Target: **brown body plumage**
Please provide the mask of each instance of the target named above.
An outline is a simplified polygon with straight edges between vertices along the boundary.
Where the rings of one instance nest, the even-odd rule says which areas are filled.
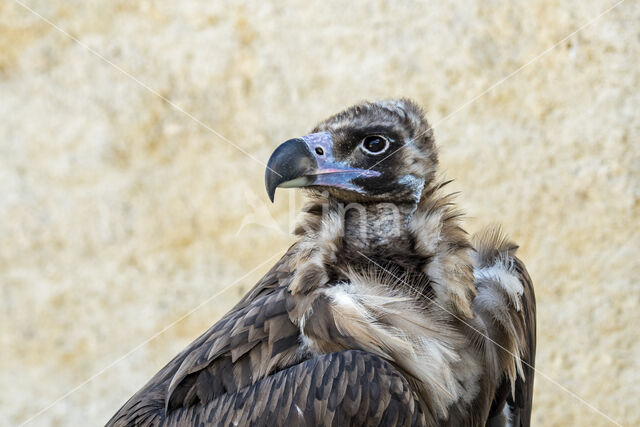
[[[108,425],[191,425],[195,424],[234,425],[528,425],[531,409],[535,347],[535,304],[532,283],[522,263],[515,256],[516,246],[505,239],[497,228],[488,229],[471,241],[460,225],[460,214],[436,177],[437,155],[429,126],[416,104],[402,100],[357,105],[321,123],[308,141],[321,141],[325,150],[316,151],[320,163],[329,159],[342,168],[348,167],[377,171],[377,175],[321,182],[314,171],[303,181],[294,173],[288,182],[304,182],[311,190],[311,201],[296,232],[299,239],[268,274],[226,315],[176,357],[121,408]],[[361,139],[376,150],[384,141],[387,158],[362,147]],[[296,139],[295,156],[310,157]]]

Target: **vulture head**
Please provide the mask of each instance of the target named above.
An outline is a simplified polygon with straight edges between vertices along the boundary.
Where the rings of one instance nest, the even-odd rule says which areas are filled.
[[[288,140],[278,146],[269,159],[265,176],[266,191],[273,202],[276,187],[288,188],[306,187],[313,191],[328,191],[332,196],[344,201],[370,202],[383,201],[399,203],[418,201],[424,185],[434,178],[438,160],[432,131],[421,109],[410,100],[400,99],[358,104],[330,117],[317,125],[309,135]]]

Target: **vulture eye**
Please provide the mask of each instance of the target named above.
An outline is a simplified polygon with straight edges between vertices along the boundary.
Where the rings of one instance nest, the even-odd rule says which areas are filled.
[[[377,155],[382,153],[386,151],[389,146],[388,140],[381,136],[375,135],[371,135],[366,137],[362,140],[361,146],[364,151],[369,154]]]

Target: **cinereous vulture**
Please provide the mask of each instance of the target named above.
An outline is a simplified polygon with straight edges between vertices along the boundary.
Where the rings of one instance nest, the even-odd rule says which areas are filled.
[[[517,248],[495,225],[471,237],[462,228],[461,215],[438,170],[438,156],[431,129],[420,108],[408,99],[357,104],[319,123],[310,135],[288,140],[274,150],[264,176],[268,195],[272,201],[277,187],[305,187],[310,199],[296,231],[297,241],[236,306],[172,360],[141,389],[108,421],[109,426],[150,425],[282,426],[329,425],[529,426],[531,414],[536,336],[534,291],[527,270],[515,254]]]

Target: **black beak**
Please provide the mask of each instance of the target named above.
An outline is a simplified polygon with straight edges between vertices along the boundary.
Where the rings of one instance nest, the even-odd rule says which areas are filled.
[[[298,187],[312,184],[315,177],[306,175],[316,169],[318,165],[317,161],[309,149],[304,140],[300,138],[296,138],[287,141],[278,146],[271,156],[268,162],[265,174],[265,182],[266,190],[271,201],[274,202],[274,195],[277,187]]]

